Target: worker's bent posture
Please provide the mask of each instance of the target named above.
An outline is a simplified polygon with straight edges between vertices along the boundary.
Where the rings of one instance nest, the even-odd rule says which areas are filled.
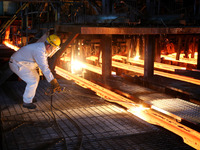
[[[37,67],[39,66],[48,82],[50,82],[52,86],[54,91],[59,91],[61,90],[60,86],[50,70],[48,64],[47,57],[51,57],[59,48],[60,44],[60,38],[56,35],[54,35],[54,34],[49,36],[45,42],[36,43],[25,46],[20,49],[11,56],[9,64],[12,71],[18,75],[21,79],[27,83],[24,94],[23,95],[23,107],[30,109],[35,109],[36,107],[37,106],[33,104],[33,99],[35,95],[36,91],[39,81],[39,75],[37,71]]]

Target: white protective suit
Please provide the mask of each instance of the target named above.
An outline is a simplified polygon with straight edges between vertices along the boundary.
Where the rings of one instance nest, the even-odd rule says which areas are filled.
[[[23,47],[13,54],[10,59],[9,66],[10,64],[10,69],[15,73],[24,81],[27,83],[24,94],[23,95],[23,101],[26,103],[32,103],[32,99],[34,98],[39,81],[39,75],[37,71],[37,67],[39,66],[48,82],[49,82],[54,79],[54,77],[49,68],[47,59],[46,48],[44,43],[42,42],[38,43],[30,44],[28,45]]]

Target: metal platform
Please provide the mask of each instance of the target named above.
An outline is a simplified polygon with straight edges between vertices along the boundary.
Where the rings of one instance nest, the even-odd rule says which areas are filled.
[[[169,114],[169,113],[173,115],[173,116],[177,116],[192,123],[196,124],[200,124],[200,115],[199,117],[200,109],[200,105],[195,104],[184,100],[179,98],[175,98],[170,95],[156,91],[156,90],[151,89],[141,86],[134,84],[130,84],[119,82],[115,82],[115,89],[117,86],[119,90],[134,96],[135,97],[148,104],[154,106],[155,110],[157,107],[159,110],[160,111],[164,111]]]
[[[72,82],[64,80],[59,80],[60,85],[67,88],[66,92],[54,95],[52,101],[54,108],[51,107],[51,96],[43,94],[49,85],[45,80],[41,80],[37,90],[36,97],[38,101],[36,110],[30,110],[26,109],[21,106],[22,100],[22,95],[26,84],[22,81],[7,81],[0,89],[0,95],[1,115],[3,134],[3,141],[4,149],[8,150],[47,149],[57,150],[66,148],[69,150],[73,149],[92,150],[96,149],[99,150],[123,150],[127,149],[136,150],[161,150],[173,150],[182,149],[187,150],[194,149],[187,145],[186,145],[180,137],[162,128],[150,124],[140,119],[121,108],[113,104],[109,103],[103,99],[97,96],[91,91],[80,87]]]

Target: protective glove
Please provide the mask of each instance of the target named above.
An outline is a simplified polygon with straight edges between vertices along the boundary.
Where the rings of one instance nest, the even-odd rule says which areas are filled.
[[[58,82],[57,83],[57,79],[54,78],[51,82],[50,80],[51,87],[52,85],[53,93],[55,93],[56,91],[59,92],[61,91],[61,88]]]

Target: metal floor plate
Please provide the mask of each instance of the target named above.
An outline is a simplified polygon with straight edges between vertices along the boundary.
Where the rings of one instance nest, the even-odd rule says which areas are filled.
[[[68,91],[53,95],[53,106],[55,107],[52,111],[50,96],[43,94],[49,85],[46,81],[40,81],[40,83],[36,95],[37,101],[37,110],[29,110],[22,107],[20,103],[22,103],[22,95],[25,87],[25,83],[21,81],[7,82],[0,90],[1,117],[3,130],[4,142],[3,142],[6,150],[23,150],[42,149],[59,150],[66,149],[71,150],[81,147],[82,150],[141,150],[175,150],[179,149],[190,150],[194,149],[185,144],[181,138],[166,130],[150,124],[129,113],[125,110],[115,105],[109,103],[103,99],[97,96],[92,92],[90,90],[84,89],[71,82],[67,81],[59,80],[62,86],[66,87]]]
[[[151,104],[157,107],[173,114],[191,122],[198,124],[200,123],[200,106],[196,104],[191,103],[178,98],[173,98],[169,99],[156,99],[152,101],[151,100]]]
[[[153,105],[160,109],[170,113],[174,115],[178,116],[186,120],[195,124],[200,124],[200,105],[195,104],[178,98],[174,98],[171,96],[164,93],[160,93],[154,90],[150,89],[137,85],[128,85],[121,83],[116,83],[119,84],[119,89],[128,93],[132,94],[133,96],[138,98],[148,104]]]

